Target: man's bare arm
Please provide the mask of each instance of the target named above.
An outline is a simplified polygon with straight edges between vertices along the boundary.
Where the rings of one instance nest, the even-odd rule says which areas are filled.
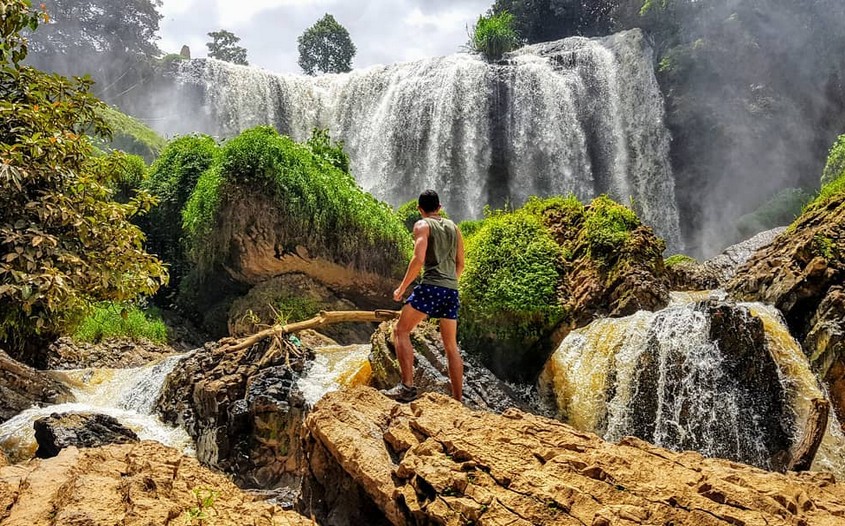
[[[394,300],[398,302],[402,300],[402,297],[407,289],[419,275],[424,266],[430,228],[426,222],[421,220],[414,225],[414,253],[409,265],[405,276],[401,284],[394,292]]]

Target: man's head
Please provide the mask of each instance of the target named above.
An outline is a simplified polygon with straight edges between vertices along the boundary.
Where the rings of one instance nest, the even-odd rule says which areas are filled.
[[[418,206],[421,212],[428,214],[437,212],[441,206],[438,194],[433,190],[425,190],[419,197],[418,202]]]

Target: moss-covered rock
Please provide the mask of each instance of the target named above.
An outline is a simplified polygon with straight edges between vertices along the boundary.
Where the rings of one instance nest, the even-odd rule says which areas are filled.
[[[112,143],[101,145],[107,149],[119,150],[142,157],[148,163],[152,163],[164,149],[167,145],[167,141],[144,123],[112,107],[104,106],[97,111],[113,131]]]
[[[586,324],[597,316],[625,316],[642,309],[653,310],[668,304],[668,290],[662,254],[666,246],[650,229],[642,225],[633,211],[602,195],[586,206],[571,196],[530,200],[521,210],[492,213],[467,240],[467,268],[461,283],[462,302],[461,341],[470,351],[480,355],[485,364],[495,372],[508,378],[531,379],[537,374],[553,348],[572,328]]]

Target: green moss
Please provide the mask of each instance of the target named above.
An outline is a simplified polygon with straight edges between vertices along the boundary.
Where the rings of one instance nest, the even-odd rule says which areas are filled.
[[[682,254],[676,254],[665,259],[665,265],[667,268],[683,264],[696,263],[698,262],[695,258]]]
[[[72,336],[75,341],[97,343],[106,339],[118,338],[136,341],[144,339],[156,343],[167,343],[167,328],[158,310],[154,308],[144,310],[133,304],[124,305],[116,303],[103,303],[94,306],[89,314],[79,323]]]
[[[238,199],[237,189],[266,196],[279,205],[279,216],[284,218],[286,239],[292,244],[302,244],[311,252],[343,265],[352,265],[359,269],[387,274],[399,273],[411,254],[411,238],[388,206],[362,190],[353,178],[306,145],[300,144],[268,127],[258,127],[244,132],[224,145],[215,165],[202,175],[182,214],[192,260],[202,269],[210,269],[227,250],[225,229],[217,228],[218,214],[227,198]]]
[[[99,115],[113,131],[112,143],[100,146],[105,149],[111,149],[124,151],[130,154],[138,155],[144,158],[146,162],[152,163],[160,153],[167,146],[167,141],[139,120],[124,114],[112,107],[104,106],[97,110]]]
[[[584,227],[591,257],[596,260],[605,261],[617,255],[629,238],[632,230],[641,225],[640,220],[632,210],[615,202],[603,194],[592,202],[587,213]]]
[[[277,318],[276,323],[282,323],[282,324],[301,321],[311,318],[318,314],[323,307],[321,304],[309,298],[297,295],[292,295],[288,294],[277,298],[273,306],[277,314]]]
[[[817,234],[813,237],[813,248],[816,254],[822,257],[829,262],[833,262],[838,260],[840,255],[838,249],[834,240],[828,237]]]

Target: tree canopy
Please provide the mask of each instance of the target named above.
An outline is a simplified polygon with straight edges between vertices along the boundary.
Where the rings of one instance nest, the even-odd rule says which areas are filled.
[[[150,209],[154,201],[141,191],[123,205],[112,200],[127,163],[124,154],[97,155],[87,134],[108,139],[111,133],[99,111],[104,105],[90,93],[91,80],[58,77],[21,64],[27,54],[26,41],[19,36],[24,27],[34,31],[45,16],[32,10],[28,0],[4,1],[5,15],[0,21],[0,196],[0,345],[15,355],[37,365],[38,357],[28,352],[43,348],[43,341],[68,328],[83,309],[95,302],[131,300],[141,294],[153,294],[168,276],[160,261],[143,250],[143,233],[129,221],[132,216]]]
[[[494,14],[506,12],[511,13],[515,20],[515,28],[519,35],[529,43],[548,41],[577,35],[584,36],[602,35],[610,32],[613,25],[613,15],[618,5],[626,0],[496,0],[492,8]]]
[[[356,52],[356,48],[346,28],[339,24],[332,15],[327,14],[308,29],[298,38],[299,58],[299,65],[306,74],[314,75],[318,72],[325,73],[341,73],[351,71],[351,63]]]
[[[242,65],[248,65],[247,54],[247,50],[243,47],[236,45],[241,39],[231,32],[223,29],[219,31],[207,33],[212,38],[212,42],[206,44],[209,51],[208,56],[220,60]]]

